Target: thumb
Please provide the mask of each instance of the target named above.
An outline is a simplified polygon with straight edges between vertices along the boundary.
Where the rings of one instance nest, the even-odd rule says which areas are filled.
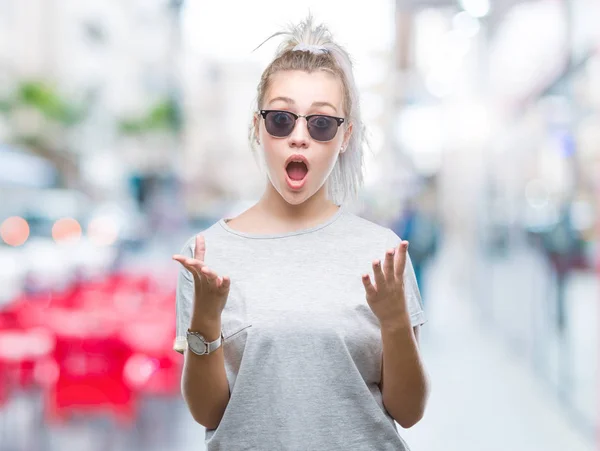
[[[221,277],[219,289],[221,293],[227,293],[229,290],[231,282],[230,278],[228,276],[224,276],[222,277]]]

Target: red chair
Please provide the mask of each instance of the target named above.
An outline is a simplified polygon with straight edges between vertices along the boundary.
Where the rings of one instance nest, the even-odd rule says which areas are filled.
[[[66,311],[57,311],[47,316],[50,324],[57,334],[57,339],[54,357],[58,370],[56,381],[47,387],[45,397],[46,417],[49,422],[60,422],[66,420],[73,412],[82,412],[90,414],[101,413],[108,413],[124,425],[131,425],[135,419],[136,409],[136,401],[133,392],[124,379],[124,367],[132,351],[118,336],[118,323],[106,316],[98,315],[98,312]]]
[[[172,281],[159,280],[147,275],[126,274],[122,272],[88,281],[79,281],[61,291],[20,296],[0,313],[0,404],[7,399],[13,384],[25,389],[35,384],[44,389],[45,417],[50,422],[63,422],[73,413],[109,413],[123,424],[131,425],[135,418],[138,395],[173,395],[179,392],[182,361],[171,349],[175,321],[173,305],[175,290]]]

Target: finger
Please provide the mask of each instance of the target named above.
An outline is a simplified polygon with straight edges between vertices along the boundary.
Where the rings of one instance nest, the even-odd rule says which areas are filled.
[[[183,261],[185,258],[185,257],[179,254],[174,254],[173,256],[172,254],[172,259],[181,263],[183,263]]]
[[[376,296],[377,292],[375,288],[372,284],[370,278],[368,274],[366,274],[362,276],[362,281],[365,288],[366,294],[368,298],[372,298]]]
[[[395,248],[387,250],[384,262],[384,274],[386,280],[393,280],[394,276],[394,264]]]
[[[397,254],[395,260],[395,268],[394,273],[397,280],[403,280],[403,276],[405,268],[407,256],[408,241],[402,241],[399,246]]]
[[[206,248],[204,236],[202,234],[198,234],[195,238],[194,258],[199,260],[203,262],[205,261],[205,254]]]
[[[219,277],[217,273],[211,269],[206,266],[204,266],[201,271],[202,273],[206,278],[208,283],[211,288],[218,288],[219,284]]]
[[[221,289],[219,290],[223,293],[227,292],[229,290],[231,281],[229,277],[227,276],[223,276],[222,278],[222,282],[219,288]]]
[[[201,265],[205,264],[202,261],[189,257],[177,254],[176,254],[172,256],[172,259],[179,262],[184,265],[197,265],[198,263]]]
[[[193,274],[199,277],[201,269],[205,266],[204,262],[191,258],[175,254],[172,258],[182,264],[185,268]]]
[[[375,277],[376,288],[379,292],[379,289],[385,286],[385,277],[382,268],[381,261],[376,259],[373,263],[374,279]]]

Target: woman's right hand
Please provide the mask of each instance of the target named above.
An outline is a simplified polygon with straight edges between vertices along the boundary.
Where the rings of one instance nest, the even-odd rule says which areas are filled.
[[[206,265],[204,261],[206,248],[204,236],[201,233],[195,236],[195,243],[194,258],[189,258],[179,254],[175,254],[172,258],[180,263],[192,274],[194,282],[194,301],[193,316],[195,316],[203,321],[221,321],[221,314],[225,306],[228,297],[230,286],[230,279],[226,276],[220,276]]]

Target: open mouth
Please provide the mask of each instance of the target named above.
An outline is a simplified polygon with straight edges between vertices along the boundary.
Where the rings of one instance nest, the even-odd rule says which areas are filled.
[[[287,165],[286,170],[288,176],[292,181],[297,182],[303,181],[308,172],[308,168],[304,162],[292,161]]]

